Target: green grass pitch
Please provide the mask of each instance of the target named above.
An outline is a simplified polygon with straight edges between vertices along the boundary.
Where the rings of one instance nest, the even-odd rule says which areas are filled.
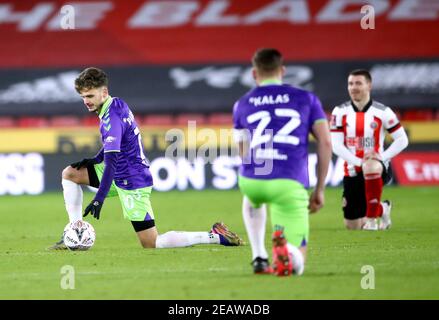
[[[97,239],[93,248],[86,252],[49,252],[44,249],[58,239],[67,220],[61,193],[50,193],[38,196],[0,196],[1,223],[0,228],[0,299],[236,299],[439,299],[439,187],[417,188],[387,187],[383,199],[390,198],[395,202],[392,214],[393,226],[389,231],[374,232],[348,231],[344,229],[340,205],[341,189],[327,189],[325,208],[310,218],[311,230],[307,264],[304,276],[283,278],[267,275],[253,275],[250,264],[251,256],[250,246],[236,247],[225,247],[217,245],[205,245],[176,249],[146,250],[141,248],[129,222],[123,219],[118,198],[107,199],[100,220],[88,219],[96,229]],[[224,221],[234,231],[247,240],[240,212],[241,196],[239,191],[210,191],[154,192],[152,200],[159,232],[174,230],[200,231],[209,230],[214,221]],[[62,276],[61,268],[66,265],[73,266],[75,274],[74,290],[61,289]],[[374,267],[374,289],[361,289],[362,278],[373,274],[360,272],[365,265]],[[91,201],[92,194],[86,192],[84,202]],[[271,251],[269,237],[271,232],[267,232],[267,247]]]

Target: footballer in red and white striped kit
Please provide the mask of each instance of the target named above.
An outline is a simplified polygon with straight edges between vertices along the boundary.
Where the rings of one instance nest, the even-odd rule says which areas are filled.
[[[351,100],[335,107],[332,113],[330,126],[333,149],[334,153],[345,160],[344,168],[345,174],[343,181],[343,210],[347,229],[380,230],[388,229],[391,225],[390,212],[392,203],[388,200],[381,202],[383,186],[392,180],[389,164],[391,159],[408,146],[408,138],[396,115],[389,107],[371,99],[372,80],[369,71],[361,69],[351,72],[348,77],[348,90]],[[394,140],[384,151],[384,140],[386,130]]]

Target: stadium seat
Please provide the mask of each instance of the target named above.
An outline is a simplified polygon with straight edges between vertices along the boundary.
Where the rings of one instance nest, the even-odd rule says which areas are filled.
[[[96,116],[86,116],[82,118],[81,121],[80,120],[82,126],[99,126],[99,118]]]
[[[80,126],[81,124],[79,118],[75,116],[55,116],[49,119],[50,126],[57,127],[69,127]]]
[[[16,120],[12,117],[8,117],[4,116],[6,117],[0,117],[0,128],[9,128],[14,127],[18,124],[16,124]]]
[[[232,126],[233,124],[233,117],[231,113],[213,113],[207,116],[207,122],[209,125],[213,125]]]
[[[43,127],[47,127],[49,124],[48,120],[44,117],[36,117],[38,116],[33,117],[29,117],[25,116],[26,117],[20,117],[18,120],[18,126],[21,127],[25,128],[32,127],[36,127],[40,128]]]
[[[413,109],[405,111],[404,112],[402,118],[405,121],[430,121],[434,119],[433,110],[431,109]]]
[[[153,115],[140,116],[136,117],[138,124],[138,125],[153,126],[159,125],[160,126],[172,126],[174,123],[174,119],[172,115],[164,114],[163,115],[159,114],[155,114]]]
[[[205,115],[197,113],[191,113],[193,114],[188,113],[185,113],[177,115],[176,120],[176,125],[181,126],[187,126],[189,121],[196,121],[196,125],[205,125],[206,123],[206,119]]]
[[[403,119],[402,116],[402,112],[397,110],[393,110],[397,117],[400,121]]]

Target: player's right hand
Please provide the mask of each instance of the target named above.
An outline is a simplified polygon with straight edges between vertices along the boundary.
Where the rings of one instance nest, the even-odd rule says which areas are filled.
[[[99,201],[94,199],[86,208],[84,211],[83,217],[85,217],[90,213],[95,218],[99,220],[100,214],[100,212],[102,208],[103,203]]]
[[[83,167],[87,167],[89,164],[93,164],[94,166],[95,162],[94,159],[90,158],[85,158],[80,161],[70,164],[70,166],[79,170]]]

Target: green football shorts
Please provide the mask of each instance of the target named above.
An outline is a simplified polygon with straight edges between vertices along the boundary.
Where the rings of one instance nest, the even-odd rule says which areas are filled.
[[[150,198],[152,187],[146,187],[138,189],[132,190],[127,190],[119,188],[113,181],[107,197],[119,196],[123,211],[123,214],[125,218],[131,221],[138,221],[153,220],[154,218],[153,210],[151,204]],[[104,167],[105,167],[104,163],[94,164],[94,168],[99,181],[101,181],[103,175]]]
[[[308,211],[309,198],[308,193],[304,186],[298,182],[290,179],[274,179],[270,180],[254,179],[239,176],[238,180],[240,189],[243,195],[247,197],[254,208],[258,208],[267,203],[270,211],[271,221],[273,231],[279,228],[283,229],[288,242],[298,247],[307,245],[309,234],[309,209]]]

